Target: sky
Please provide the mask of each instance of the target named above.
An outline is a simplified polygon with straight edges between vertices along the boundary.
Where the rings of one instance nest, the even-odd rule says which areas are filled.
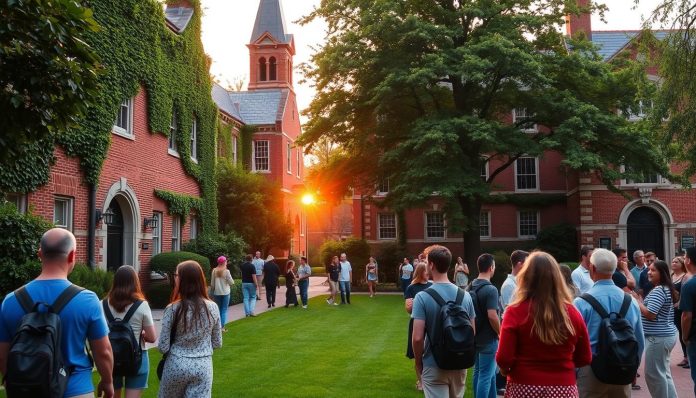
[[[248,80],[249,63],[248,50],[246,46],[249,42],[258,6],[260,0],[201,0],[204,9],[202,38],[206,53],[212,57],[211,72],[222,85],[232,87],[235,80],[241,79]],[[319,5],[320,0],[282,0],[288,33],[294,34],[296,48],[295,65],[309,61],[314,48],[321,44],[325,35],[325,24],[320,21],[304,26],[295,23],[299,18],[310,13],[314,7]],[[593,16],[593,30],[616,30],[639,29],[643,19],[647,18],[660,0],[640,0],[640,4],[636,7],[633,0],[604,0],[610,9],[605,16],[607,23],[601,22],[598,16]],[[309,82],[302,84],[298,83],[304,77],[296,69],[294,79],[296,92],[300,111],[307,107],[313,98],[314,92]]]

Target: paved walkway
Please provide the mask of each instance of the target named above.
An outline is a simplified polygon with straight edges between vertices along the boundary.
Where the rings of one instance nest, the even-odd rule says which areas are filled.
[[[671,371],[674,381],[678,397],[694,397],[693,388],[694,385],[691,379],[690,373],[690,369],[684,369],[676,365],[683,360],[681,348],[678,344],[672,351],[671,356]],[[639,372],[642,376],[637,379],[637,384],[641,386],[641,391],[633,391],[632,398],[658,398],[656,397],[651,397],[646,384],[644,374],[644,361],[641,365]]]

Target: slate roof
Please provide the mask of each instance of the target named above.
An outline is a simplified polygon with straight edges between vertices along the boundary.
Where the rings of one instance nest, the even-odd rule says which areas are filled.
[[[273,124],[282,119],[286,107],[289,90],[285,89],[268,89],[238,92],[232,91],[231,93],[215,83],[212,90],[212,96],[219,109],[248,125],[266,125]]]
[[[292,35],[287,34],[285,20],[282,6],[279,0],[261,0],[258,9],[254,26],[250,40],[250,44],[254,42],[267,31],[277,40],[282,43],[290,43],[292,40]]]
[[[177,33],[184,31],[191,20],[194,12],[193,8],[183,7],[167,7],[165,10],[165,18],[170,25],[175,29]]]
[[[602,56],[603,60],[607,61],[615,55],[622,49],[632,40],[639,35],[641,31],[637,30],[626,30],[622,31],[592,31],[592,42],[598,46],[598,53]],[[657,39],[661,40],[665,38],[669,32],[662,30],[653,31],[653,33]]]

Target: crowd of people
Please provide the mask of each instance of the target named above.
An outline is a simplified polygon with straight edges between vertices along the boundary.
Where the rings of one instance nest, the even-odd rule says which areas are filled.
[[[689,369],[696,353],[692,340],[696,340],[696,330],[691,328],[696,300],[696,248],[688,248],[683,256],[675,256],[669,265],[653,253],[636,250],[633,255],[634,266],[629,268],[626,249],[617,248],[612,251],[584,246],[580,252],[581,264],[573,271],[546,252],[515,250],[510,257],[512,268],[499,290],[490,282],[496,266],[494,257],[486,252],[477,258],[478,277],[469,282],[467,265],[458,258],[450,275],[451,253],[446,247],[434,245],[428,248],[414,263],[413,280],[404,290],[406,312],[410,314],[407,357],[415,360],[416,388],[424,391],[426,397],[463,397],[467,366],[453,367],[434,354],[447,335],[440,331],[445,303],[456,302],[457,294],[466,291],[459,305],[472,325],[460,322],[461,331],[472,328],[472,357],[474,397],[492,398],[501,393],[509,397],[631,397],[631,391],[642,388],[636,383],[640,361],[644,362],[644,379],[651,397],[678,397],[670,367],[671,352],[678,339],[685,359],[678,365]],[[466,333],[461,332],[459,342],[465,345]],[[442,297],[442,303],[435,299],[433,293]]]

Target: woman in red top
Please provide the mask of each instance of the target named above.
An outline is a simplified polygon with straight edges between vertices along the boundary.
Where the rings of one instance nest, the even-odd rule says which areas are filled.
[[[537,251],[528,256],[521,272],[516,276],[517,288],[514,299],[505,310],[496,360],[503,375],[507,375],[507,386],[505,397],[530,397],[551,396],[561,398],[579,397],[574,369],[590,364],[592,357],[588,333],[583,319],[572,303],[571,295],[564,281],[558,264],[550,254]]]

